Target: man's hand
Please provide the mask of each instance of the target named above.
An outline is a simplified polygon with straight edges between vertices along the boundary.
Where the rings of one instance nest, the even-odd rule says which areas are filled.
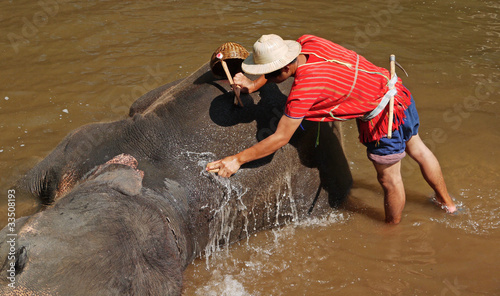
[[[241,164],[236,156],[237,155],[233,155],[220,160],[215,161],[208,164],[207,165],[206,170],[209,171],[215,171],[217,172],[219,176],[228,178],[229,177],[234,174],[238,171],[241,165]]]
[[[262,75],[255,80],[253,81],[240,72],[236,74],[233,80],[235,84],[241,87],[241,91],[245,93],[252,93],[258,90],[264,85],[267,83],[267,78],[266,80],[265,75]]]
[[[242,73],[241,72],[236,74],[233,80],[235,84],[241,87],[241,91],[245,93],[249,93],[253,92],[254,88],[254,82],[247,77]]]

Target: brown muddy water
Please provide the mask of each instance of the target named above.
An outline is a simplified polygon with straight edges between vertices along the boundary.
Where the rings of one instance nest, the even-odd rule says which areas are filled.
[[[407,202],[402,223],[394,228],[383,224],[382,190],[377,183],[374,170],[358,140],[353,121],[344,128],[347,155],[355,182],[348,203],[327,217],[291,224],[280,229],[263,232],[219,252],[214,257],[197,259],[185,272],[185,295],[500,295],[500,213],[498,148],[500,144],[499,119],[500,3],[496,1],[344,1],[240,1],[103,1],[20,1],[3,1],[0,5],[1,34],[0,91],[0,167],[1,227],[6,224],[8,191],[19,177],[49,153],[68,132],[86,123],[124,118],[131,103],[148,90],[186,76],[207,61],[218,46],[227,41],[238,42],[249,49],[261,34],[275,33],[292,40],[303,34],[319,35],[357,51],[379,66],[387,64],[389,54],[393,53],[410,74],[403,81],[414,95],[421,119],[420,135],[440,159],[449,190],[461,208],[460,215],[447,215],[430,203],[431,191],[410,159],[404,159],[403,174],[407,195]],[[17,215],[27,215],[36,210],[36,204],[19,196],[16,206]]]

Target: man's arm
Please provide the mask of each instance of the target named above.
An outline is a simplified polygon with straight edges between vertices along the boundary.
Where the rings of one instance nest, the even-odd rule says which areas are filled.
[[[234,79],[233,79],[235,84],[239,85],[241,88],[242,92],[248,93],[252,93],[258,90],[264,85],[268,82],[264,75],[259,76],[255,81],[253,81],[240,72],[235,75]]]
[[[229,156],[225,158],[208,164],[206,168],[207,171],[218,171],[218,175],[224,177],[228,177],[237,172],[241,165],[248,162],[268,156],[287,144],[302,121],[302,119],[293,119],[283,115],[279,121],[277,129],[275,133],[251,147],[235,155]]]

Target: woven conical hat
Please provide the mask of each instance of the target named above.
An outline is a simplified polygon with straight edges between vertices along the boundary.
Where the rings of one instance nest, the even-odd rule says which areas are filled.
[[[242,61],[249,56],[249,52],[241,45],[233,42],[228,42],[221,45],[213,54],[210,61],[210,67],[215,76],[224,77],[226,76],[220,61],[223,60],[226,62],[231,73],[232,76],[239,72],[242,72],[241,67]]]

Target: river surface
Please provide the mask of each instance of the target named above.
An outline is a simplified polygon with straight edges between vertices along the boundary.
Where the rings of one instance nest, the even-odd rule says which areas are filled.
[[[388,57],[393,52],[410,75],[402,78],[415,97],[421,120],[420,135],[440,160],[448,188],[462,211],[457,215],[445,214],[431,203],[432,192],[423,179],[416,164],[408,158],[402,162],[407,201],[402,223],[396,227],[383,224],[383,195],[373,168],[357,138],[354,122],[348,123],[343,130],[347,157],[353,173],[354,183],[348,203],[325,217],[288,225],[280,229],[262,232],[224,250],[209,259],[201,258],[189,266],[185,274],[185,295],[500,295],[500,218],[499,175],[500,53],[500,3],[496,1],[458,0],[426,1],[292,1],[191,0],[177,1],[115,1],[13,0],[0,3],[0,117],[0,183],[1,227],[7,223],[7,192],[20,176],[49,153],[68,132],[84,124],[124,118],[131,103],[146,91],[188,75],[207,61],[218,46],[230,40],[249,48],[261,34],[276,33],[287,39],[295,39],[304,34],[314,34],[334,41],[356,51],[379,66],[388,66]],[[36,203],[19,197],[16,206],[17,216],[30,214],[37,209]]]

